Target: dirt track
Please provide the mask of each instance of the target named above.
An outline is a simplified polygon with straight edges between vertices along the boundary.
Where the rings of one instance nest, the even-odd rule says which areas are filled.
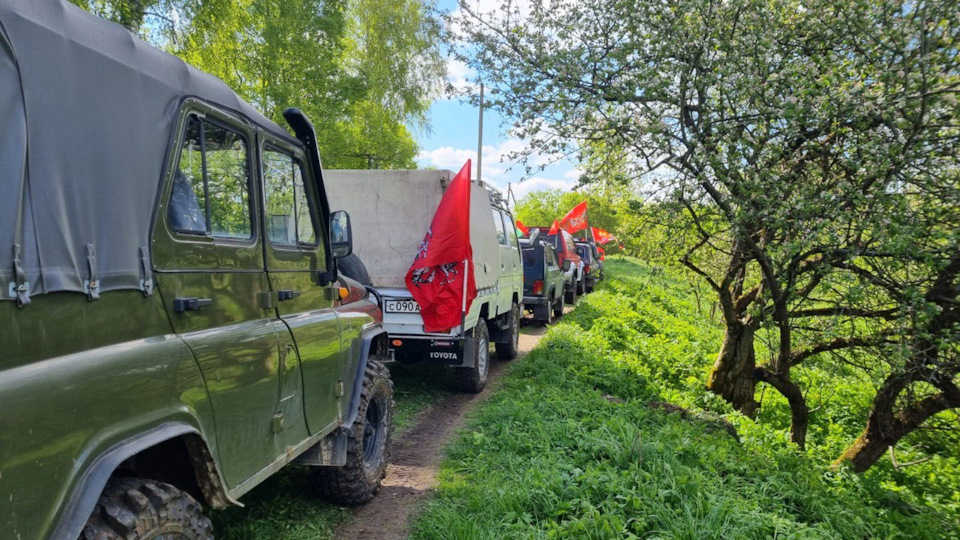
[[[509,363],[493,359],[489,379],[485,389],[480,394],[455,394],[443,399],[419,414],[415,425],[393,444],[388,471],[381,490],[374,500],[354,511],[354,519],[339,529],[335,537],[345,540],[365,539],[399,540],[407,537],[411,517],[436,483],[437,467],[443,457],[443,450],[452,437],[464,424],[466,414],[474,408],[496,388]],[[520,339],[520,357],[530,351],[547,329],[543,327],[524,325]]]

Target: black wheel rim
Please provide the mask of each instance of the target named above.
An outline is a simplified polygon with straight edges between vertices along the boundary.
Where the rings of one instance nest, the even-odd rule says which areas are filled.
[[[382,453],[380,450],[384,433],[382,426],[384,416],[384,412],[378,399],[374,399],[369,402],[366,413],[365,418],[363,443],[362,444],[363,449],[364,465],[368,468],[376,467],[379,463]]]

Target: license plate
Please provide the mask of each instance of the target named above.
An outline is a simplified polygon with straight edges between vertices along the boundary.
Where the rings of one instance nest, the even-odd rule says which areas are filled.
[[[392,313],[420,313],[420,307],[416,301],[412,300],[385,300],[385,311]]]

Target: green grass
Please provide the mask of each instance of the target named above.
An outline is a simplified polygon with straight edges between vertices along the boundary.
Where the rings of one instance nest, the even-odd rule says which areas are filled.
[[[209,511],[217,538],[251,540],[318,540],[332,537],[337,526],[350,520],[351,510],[325,503],[314,496],[308,483],[309,469],[301,466],[288,466],[255,488],[240,500],[246,506],[217,511]],[[413,425],[419,413],[450,393],[446,386],[442,368],[427,366],[408,366],[390,364],[391,374],[394,381],[395,411],[393,436],[395,440]]]
[[[610,260],[607,281],[548,333],[538,347],[507,374],[500,390],[477,411],[441,466],[439,492],[415,520],[413,537],[447,539],[524,538],[960,538],[960,483],[958,459],[947,456],[898,472],[883,464],[863,476],[828,467],[836,449],[855,435],[868,392],[843,388],[815,419],[808,452],[801,452],[787,442],[785,403],[767,392],[759,424],[745,419],[703,388],[722,336],[716,323],[699,311],[687,285],[630,260]],[[727,419],[740,433],[737,441],[712,421],[703,421],[648,406],[653,401],[673,403]],[[830,374],[811,372],[803,376],[827,378]]]

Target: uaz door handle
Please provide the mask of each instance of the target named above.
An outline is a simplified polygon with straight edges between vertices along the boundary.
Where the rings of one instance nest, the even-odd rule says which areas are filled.
[[[278,290],[278,300],[283,301],[290,300],[298,297],[302,294],[300,291],[288,290]]]
[[[200,298],[188,297],[186,298],[175,298],[173,302],[175,313],[181,313],[187,311],[194,311],[212,304],[213,300],[209,298]]]

